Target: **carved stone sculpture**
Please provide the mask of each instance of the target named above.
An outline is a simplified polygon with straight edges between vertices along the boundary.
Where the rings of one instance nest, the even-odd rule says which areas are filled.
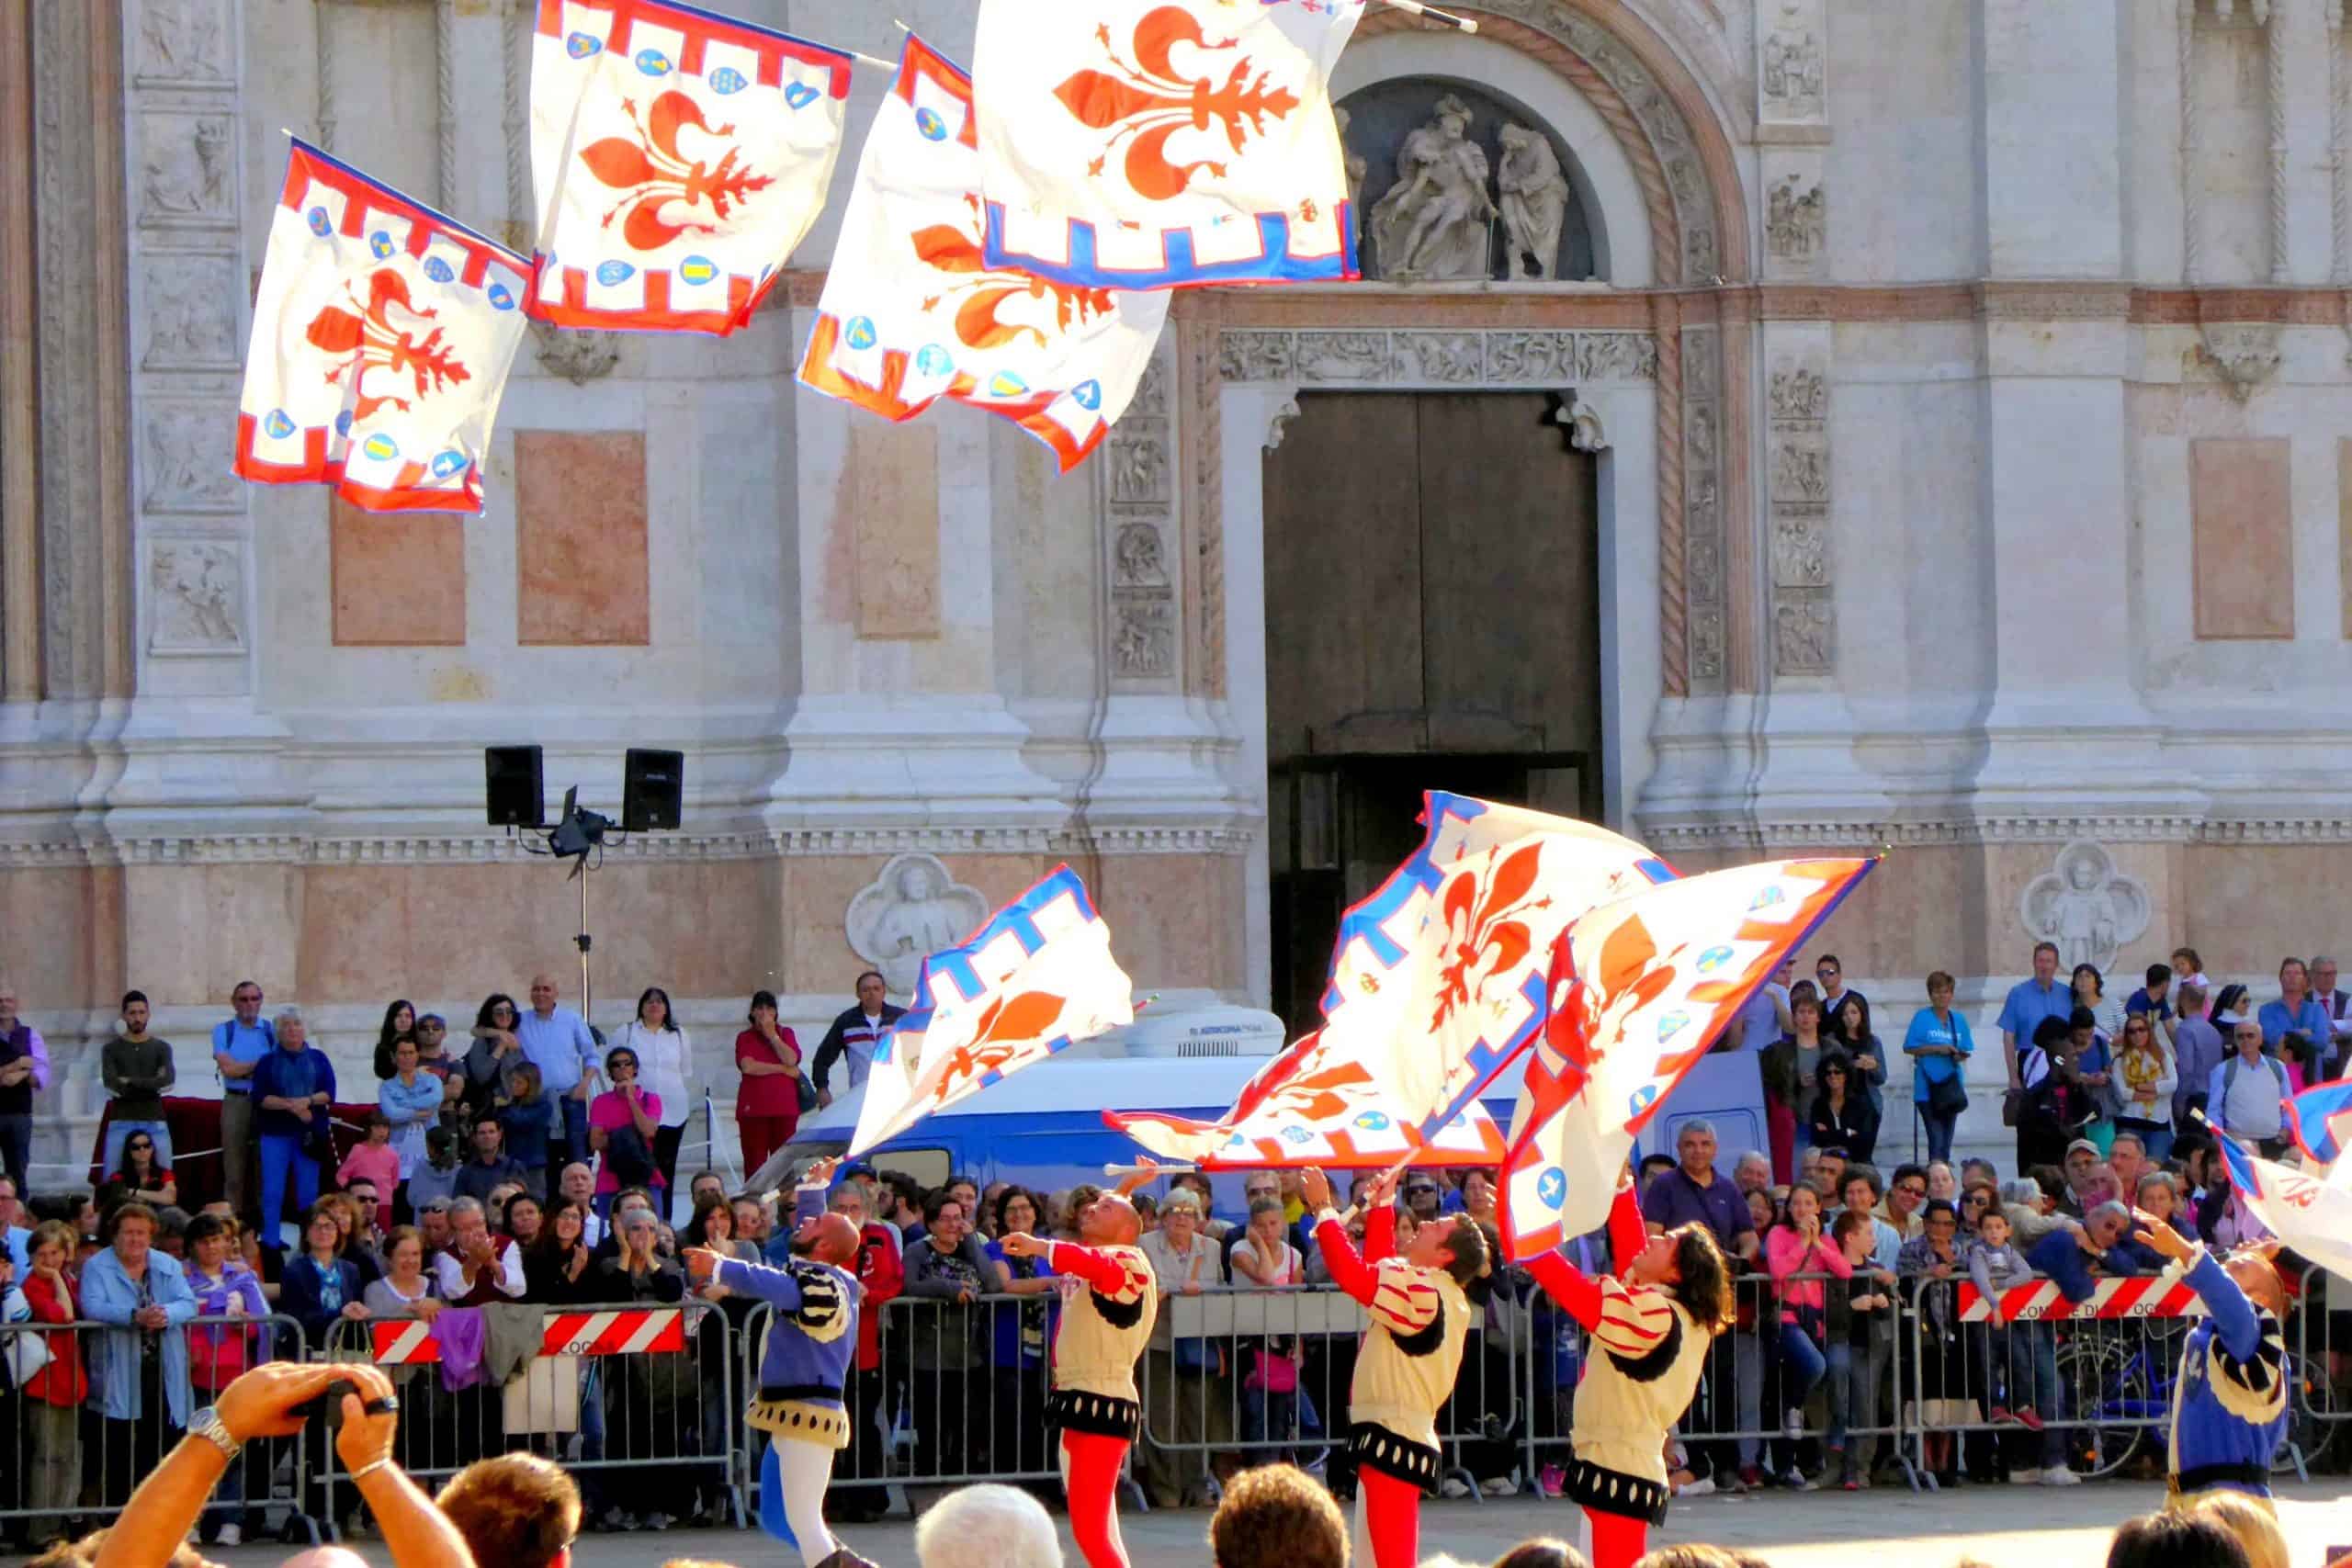
[[[242,575],[235,545],[227,542],[177,541],[155,545],[152,557],[150,579],[154,631],[153,647],[167,650],[233,650],[241,647],[239,602],[242,592]]]
[[[579,386],[610,374],[618,364],[621,355],[620,334],[610,331],[560,328],[534,321],[529,325],[537,344],[539,363],[549,374],[562,378]]]
[[[1363,188],[1368,167],[1368,160],[1349,146],[1346,141],[1352,118],[1346,108],[1335,107],[1333,113],[1338,132],[1341,141],[1348,196],[1351,211],[1356,212],[1359,225],[1363,222]]]
[[[1370,229],[1375,243],[1379,276],[1392,280],[1433,281],[1483,279],[1488,275],[1488,223],[1498,212],[1487,191],[1491,168],[1484,150],[1466,137],[1473,113],[1460,98],[1449,94],[1438,101],[1433,119],[1407,135],[1397,153],[1397,179],[1373,209]]]
[[[963,940],[989,915],[989,903],[978,890],[954,882],[943,862],[927,852],[908,852],[891,858],[874,881],[853,897],[844,914],[844,931],[853,953],[881,973],[893,994],[912,995],[923,959]]]
[[[2056,943],[2064,970],[2088,963],[2105,973],[2113,966],[2119,952],[2146,933],[2152,905],[2146,886],[2135,878],[2119,873],[2109,852],[2097,842],[2077,840],[2060,850],[2052,869],[2031,880],[2022,894],[2018,913],[2029,937]]]
[[[1766,232],[1769,250],[1775,256],[1794,259],[1809,258],[1826,247],[1826,197],[1819,182],[1807,185],[1802,175],[1792,174],[1775,183],[1769,191]]]
[[[1505,269],[1507,277],[1549,280],[1555,276],[1569,189],[1549,140],[1537,131],[1517,125],[1506,125],[1500,132],[1501,156],[1497,176],[1500,215],[1509,241]]]

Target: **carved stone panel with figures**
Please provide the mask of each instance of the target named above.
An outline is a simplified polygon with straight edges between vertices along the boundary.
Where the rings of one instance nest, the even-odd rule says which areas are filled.
[[[151,370],[181,369],[234,371],[241,364],[236,318],[242,291],[235,258],[223,255],[150,253],[140,263],[141,368]]]
[[[140,85],[232,85],[234,42],[227,0],[141,0],[137,9],[134,73]]]
[[[149,226],[221,226],[234,223],[236,135],[233,118],[227,115],[167,113],[142,114],[138,120],[138,219]]]
[[[150,651],[158,654],[237,654],[243,651],[244,576],[242,546],[232,540],[170,538],[152,542],[147,582],[150,611]]]
[[[1574,152],[1555,132],[1516,104],[1462,81],[1405,77],[1375,84],[1350,96],[1342,108],[1351,180],[1360,164],[1363,257],[1367,278],[1430,283],[1498,280],[1584,280],[1599,275],[1589,224],[1576,194]]]
[[[141,506],[149,513],[235,513],[243,511],[243,488],[222,457],[220,419],[216,407],[182,404],[150,405],[142,426]]]

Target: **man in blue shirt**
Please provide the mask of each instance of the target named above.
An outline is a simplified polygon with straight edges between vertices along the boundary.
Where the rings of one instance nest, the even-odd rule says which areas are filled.
[[[13,1179],[0,1174],[0,1243],[5,1243],[5,1257],[16,1270],[12,1283],[20,1285],[29,1270],[29,1241],[31,1230],[23,1224],[25,1218],[19,1200],[17,1185]]]
[[[556,1170],[565,1159],[587,1158],[587,1105],[597,1073],[597,1046],[592,1031],[578,1012],[557,1005],[557,988],[551,977],[543,974],[533,976],[529,987],[530,1009],[517,1021],[515,1032],[525,1055],[540,1071],[543,1092],[560,1106],[567,1143],[566,1153],[550,1157]]]
[[[265,994],[255,981],[242,980],[232,989],[232,1018],[215,1026],[211,1034],[211,1052],[222,1079],[221,1137],[224,1197],[241,1219],[254,1213],[248,1201],[254,1145],[252,1079],[255,1066],[277,1048],[273,1024],[260,1016]]]
[[[2324,1061],[2333,1038],[2333,1024],[2324,1005],[2311,993],[2306,967],[2301,958],[2290,957],[2283,960],[2278,970],[2282,998],[2262,1005],[2257,1011],[2266,1050],[2275,1051],[2289,1032],[2301,1032],[2319,1053],[2318,1060]]]
[[[2173,973],[2168,964],[2156,964],[2147,966],[2143,987],[2136,989],[2125,1002],[2126,1015],[2151,1014],[2159,1021],[2171,1018],[2173,1013],[2169,994]]]
[[[2069,1021],[2075,1004],[2071,984],[2058,979],[2059,951],[2053,942],[2038,942],[2032,953],[2033,976],[2010,988],[1997,1023],[2003,1032],[2008,1088],[2021,1089],[2020,1053],[2032,1043],[2036,1029],[2045,1017]]]

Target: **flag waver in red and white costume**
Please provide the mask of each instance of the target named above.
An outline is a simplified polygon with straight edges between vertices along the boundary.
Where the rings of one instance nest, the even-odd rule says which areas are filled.
[[[1628,1568],[1645,1553],[1647,1528],[1664,1521],[1670,1492],[1663,1453],[1667,1436],[1688,1407],[1705,1368],[1714,1329],[1695,1318],[1663,1271],[1674,1268],[1682,1235],[1648,1237],[1631,1183],[1620,1187],[1608,1221],[1611,1251],[1620,1277],[1589,1277],[1557,1251],[1541,1254],[1526,1265],[1545,1291],[1593,1337],[1575,1398],[1566,1495],[1583,1506],[1591,1529],[1591,1557],[1597,1568]],[[1724,1277],[1718,1259],[1713,1271],[1718,1286]]]
[[[1418,1561],[1418,1517],[1420,1496],[1436,1489],[1442,1457],[1435,1425],[1437,1413],[1452,1394],[1474,1310],[1454,1273],[1426,1259],[1419,1263],[1395,1255],[1396,1210],[1386,1199],[1394,1179],[1381,1181],[1368,1201],[1364,1251],[1359,1258],[1337,1213],[1325,1204],[1319,1208],[1315,1235],[1335,1284],[1369,1311],[1372,1321],[1358,1353],[1350,1398],[1351,1451],[1358,1472],[1357,1555],[1379,1568],[1411,1568]],[[1473,1223],[1463,1217],[1444,1233],[1453,1238]],[[1319,1171],[1309,1181],[1310,1200],[1318,1195]],[[1487,1253],[1481,1245],[1475,1258],[1482,1269]]]
[[[1136,1244],[1141,1221],[1122,1190],[1097,1200],[1079,1219],[1083,1245],[1051,1241],[1015,1232],[1001,1239],[1010,1256],[1042,1258],[1066,1281],[1054,1349],[1047,1421],[1060,1427],[1060,1459],[1072,1534],[1090,1568],[1128,1568],[1115,1510],[1116,1486],[1123,1464],[1141,1426],[1142,1406],[1133,1372],[1156,1323],[1159,1297],[1149,1259]]]

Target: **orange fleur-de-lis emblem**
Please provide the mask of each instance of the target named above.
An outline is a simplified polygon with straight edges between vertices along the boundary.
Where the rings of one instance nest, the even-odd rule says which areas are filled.
[[[1541,845],[1527,844],[1506,854],[1487,877],[1463,876],[1448,886],[1440,912],[1443,926],[1442,956],[1436,1002],[1430,1027],[1436,1031],[1492,975],[1514,968],[1525,959],[1532,946],[1532,936],[1523,916],[1527,909],[1548,907],[1548,898],[1528,901],[1536,885],[1541,857]]]
[[[1034,325],[1003,320],[1000,310],[1016,298],[1053,299],[1057,329],[1063,333],[1108,314],[1114,308],[1109,290],[1058,284],[1017,272],[987,268],[979,243],[978,197],[966,197],[973,214],[969,227],[938,224],[917,231],[910,238],[917,257],[937,271],[954,276],[939,294],[925,300],[926,310],[952,297],[959,299],[955,324],[958,339],[970,349],[992,349],[1028,336],[1041,348],[1048,344],[1047,333]]]
[[[981,1078],[1011,1063],[1027,1044],[1049,1032],[1060,1017],[1067,1000],[1062,997],[1043,992],[1025,992],[991,1001],[979,1019],[972,1042],[951,1052],[944,1069],[939,1090],[944,1093],[962,1081]]]
[[[707,125],[696,102],[682,92],[667,91],[655,97],[642,120],[634,99],[623,101],[635,138],[610,137],[593,142],[578,154],[599,182],[627,194],[602,217],[601,226],[609,229],[625,213],[621,234],[628,244],[639,252],[658,249],[687,231],[708,233],[750,195],[774,184],[774,178],[740,164],[741,149],[730,145],[715,164],[691,156],[681,148],[681,133],[688,128],[712,141],[733,136],[733,124]],[[675,203],[689,210],[673,222],[666,212]]]
[[[356,370],[358,397],[352,412],[354,421],[364,421],[387,401],[403,413],[412,410],[411,400],[394,394],[371,395],[368,390],[370,375],[378,369],[409,377],[414,395],[421,398],[471,378],[471,373],[443,341],[444,330],[436,325],[421,338],[391,318],[395,307],[406,318],[419,322],[435,318],[438,312],[413,304],[406,281],[391,268],[379,268],[368,276],[367,299],[361,300],[347,280],[343,286],[351,310],[330,305],[318,312],[304,333],[312,346],[345,357],[322,378],[333,385]]]
[[[1225,164],[1206,159],[1180,164],[1168,157],[1168,143],[1179,131],[1220,126],[1232,152],[1242,153],[1250,135],[1265,136],[1269,120],[1285,118],[1301,102],[1288,87],[1269,85],[1267,73],[1252,73],[1252,59],[1245,53],[1234,60],[1222,84],[1210,73],[1195,74],[1177,68],[1171,55],[1179,43],[1210,53],[1236,49],[1237,39],[1208,39],[1191,11],[1172,5],[1148,11],[1135,24],[1130,60],[1122,58],[1106,28],[1098,26],[1096,37],[1113,71],[1079,70],[1055,88],[1055,95],[1083,125],[1111,133],[1105,152],[1127,141],[1122,172],[1128,185],[1146,200],[1166,201],[1186,191],[1196,170],[1222,178]],[[1100,174],[1104,164],[1099,157],[1089,164],[1089,174]]]

